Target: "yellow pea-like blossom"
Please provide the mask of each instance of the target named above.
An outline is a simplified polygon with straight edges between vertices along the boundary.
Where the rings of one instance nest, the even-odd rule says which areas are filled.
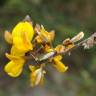
[[[46,42],[47,43],[51,43],[55,36],[55,32],[54,31],[48,32],[47,32],[43,26],[42,24],[41,27],[38,31],[38,27],[36,30],[38,34],[39,34],[36,38],[37,42],[40,43]],[[38,32],[39,32],[40,33],[38,33]]]
[[[9,43],[13,44],[15,47],[15,49],[19,50],[17,51],[20,52],[18,51],[25,53],[28,51],[33,49],[33,47],[31,43],[32,38],[33,40],[34,33],[33,26],[29,23],[31,22],[24,21],[26,22],[21,22],[16,25],[13,29],[12,34],[7,31],[5,33],[5,40]]]
[[[25,59],[23,58],[25,55],[25,53],[33,49],[31,42],[32,39],[34,35],[33,26],[29,23],[31,22],[24,21],[26,22],[21,22],[16,25],[12,32],[12,35],[10,32],[10,35],[7,31],[5,34],[5,38],[7,42],[12,43],[12,46],[10,54],[11,55],[7,54],[6,53],[6,57],[10,60],[8,64],[6,65],[4,69],[7,74],[13,77],[18,77],[21,73],[22,72],[25,61]],[[8,36],[10,37],[7,37]]]
[[[42,68],[39,68],[34,70],[34,67],[31,66],[30,69],[32,71],[30,75],[30,82],[31,86],[35,86],[39,84],[43,84],[44,80],[44,76],[45,72]]]
[[[36,25],[35,30],[37,33],[38,34],[35,39],[37,42],[38,43],[40,44],[41,43],[43,47],[44,52],[49,52],[53,51],[53,49],[51,45],[52,45],[52,41],[54,40],[55,35],[55,31],[49,31],[51,32],[46,31],[44,27],[43,26],[42,24],[41,26],[37,24],[37,27]]]
[[[60,72],[65,72],[68,68],[68,67],[64,65],[61,61],[62,57],[61,55],[57,55],[59,56],[55,56],[53,59],[53,66]]]

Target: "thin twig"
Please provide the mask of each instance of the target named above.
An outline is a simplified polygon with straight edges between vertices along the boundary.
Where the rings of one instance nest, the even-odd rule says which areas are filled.
[[[96,43],[96,39],[95,41],[96,37],[96,32],[93,34],[88,38],[84,40],[79,43],[74,45],[73,47],[68,49],[61,53],[58,54],[60,54],[64,55],[79,47],[80,47],[81,45],[82,47],[85,42],[86,44],[91,41],[94,41],[90,43],[93,43],[94,46]],[[53,57],[57,55],[58,53],[56,53],[56,51],[53,52],[55,53],[51,55],[47,58],[46,59],[52,58]],[[89,45],[88,44],[88,46],[89,46]],[[90,48],[91,48],[91,47],[90,46]],[[45,60],[45,59],[44,58],[44,60]]]
[[[57,53],[55,50],[50,53],[48,53],[44,55],[46,57],[44,58],[45,57],[39,58],[37,58],[36,61],[39,62],[41,62],[39,64],[42,62],[43,62],[43,63],[47,61],[48,59],[60,54],[63,55],[64,55],[79,47],[81,46],[85,46],[84,47],[86,46],[82,44],[86,44],[88,47],[89,48],[94,47],[92,46],[96,44],[96,32],[93,34],[88,38],[76,44],[72,47],[68,49],[67,48],[64,52],[60,53]],[[31,58],[33,57],[30,58],[30,56],[28,57],[29,56],[25,56],[25,59],[33,59]],[[90,47],[90,45],[91,45],[91,46]],[[47,55],[49,56],[46,56]]]

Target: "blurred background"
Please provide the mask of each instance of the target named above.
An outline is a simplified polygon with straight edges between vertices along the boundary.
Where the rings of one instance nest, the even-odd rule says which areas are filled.
[[[50,31],[50,30],[54,29],[56,32],[56,37],[54,41],[54,46],[59,43],[63,40],[68,37],[72,37],[81,31],[85,32],[85,37],[83,38],[86,38],[96,31],[96,0],[0,0],[0,51],[0,96],[96,96],[96,46],[88,50],[85,50],[81,47],[77,49],[73,50],[71,56],[65,55],[63,59],[63,61],[68,67],[69,65],[69,70],[65,73],[61,73],[57,72],[54,68],[51,67],[47,68],[47,73],[44,86],[38,86],[32,89],[29,85],[29,71],[28,69],[24,70],[22,75],[19,77],[15,79],[10,77],[4,73],[3,68],[4,66],[8,61],[5,56],[4,53],[9,51],[9,45],[5,42],[4,37],[4,32],[5,30],[9,30],[11,31],[14,26],[27,15],[29,14],[31,17],[34,24],[38,23],[44,25],[46,29]]]

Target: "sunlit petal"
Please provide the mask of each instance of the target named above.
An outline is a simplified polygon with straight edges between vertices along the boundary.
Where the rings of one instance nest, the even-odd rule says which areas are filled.
[[[7,31],[5,31],[4,37],[6,41],[10,44],[14,43],[13,42],[13,38],[11,33]]]
[[[12,77],[17,77],[22,73],[24,62],[24,60],[20,60],[16,61],[11,61],[6,65],[4,69],[7,74]]]
[[[21,22],[17,24],[14,28],[12,32],[13,39],[15,37],[21,37],[22,38],[23,33],[26,32],[29,39],[31,41],[34,35],[33,26],[28,22]]]

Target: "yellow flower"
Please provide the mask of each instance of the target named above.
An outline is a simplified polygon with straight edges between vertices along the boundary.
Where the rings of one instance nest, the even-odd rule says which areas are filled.
[[[51,43],[55,36],[55,32],[54,31],[48,32],[46,31],[42,25],[41,26],[40,30],[37,26],[36,30],[39,35],[36,37],[37,42],[40,43],[46,42],[47,43]]]
[[[53,60],[53,66],[60,72],[64,72],[69,68],[63,64],[60,60],[62,59],[62,56],[60,55],[58,55],[54,57]]]
[[[31,71],[32,71],[30,75],[30,80],[31,86],[35,86],[39,84],[43,84],[44,80],[44,77],[45,71],[41,68],[36,69],[35,67],[31,66],[30,67]]]
[[[7,54],[7,56],[11,61],[6,65],[4,69],[7,74],[12,77],[18,77],[21,73],[22,72],[25,60],[23,58],[12,56]]]
[[[26,22],[21,22],[16,25],[12,32],[12,34],[8,33],[10,32],[5,32],[5,37],[6,41],[10,43],[11,45],[12,43],[12,46],[10,54],[11,55],[7,54],[6,53],[6,57],[10,60],[11,60],[5,67],[4,69],[8,74],[9,75],[13,77],[16,77],[20,75],[22,71],[25,61],[23,57],[24,57],[26,52],[28,52],[28,51],[33,49],[31,42],[32,39],[34,35],[33,26],[29,23],[31,22],[24,21]]]
[[[13,47],[14,45],[16,50],[14,51],[18,50],[18,52],[21,52],[26,53],[28,51],[33,49],[33,47],[31,43],[32,38],[33,40],[34,33],[33,26],[29,23],[31,22],[24,21],[26,22],[21,22],[16,25],[12,32],[12,34],[8,32],[5,32],[5,40],[9,43],[13,44]]]

